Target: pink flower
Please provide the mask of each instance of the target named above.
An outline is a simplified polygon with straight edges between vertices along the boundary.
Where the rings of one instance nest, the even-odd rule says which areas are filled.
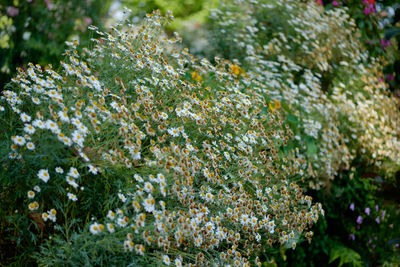
[[[334,6],[338,6],[339,4],[337,1],[333,1],[332,4]]]
[[[93,21],[91,17],[87,17],[86,19],[86,23],[89,25],[92,24]]]
[[[7,7],[6,10],[7,14],[11,17],[17,16],[19,13],[19,9],[15,7],[11,6]]]
[[[52,5],[51,0],[45,0],[45,2],[47,6],[48,10],[52,10],[53,8],[53,3]]]
[[[323,6],[323,1],[321,0],[316,0],[316,1],[319,5]]]

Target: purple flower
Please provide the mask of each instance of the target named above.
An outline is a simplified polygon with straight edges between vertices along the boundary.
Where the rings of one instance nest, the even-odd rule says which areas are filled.
[[[380,222],[379,216],[374,220],[379,224]]]
[[[355,239],[355,235],[353,233],[349,235],[349,239],[354,241]]]
[[[389,80],[394,80],[394,76],[392,75],[386,75],[386,78]]]
[[[350,210],[354,211],[354,206],[355,208],[354,203],[351,203],[349,209],[350,207]]]
[[[385,214],[385,210],[383,210],[381,216],[382,216],[382,220],[384,220]]]
[[[393,45],[394,44],[390,41],[392,40],[388,40],[382,39],[381,38],[380,43],[385,50],[387,46]]]
[[[359,215],[356,221],[358,225],[359,224],[362,224],[362,217]]]
[[[379,206],[377,205],[375,207],[377,213],[379,210]]]
[[[371,13],[371,9],[369,7],[365,7],[364,10],[364,14],[367,15]]]
[[[6,10],[7,14],[11,17],[17,16],[19,13],[19,9],[15,7],[11,6],[7,7]]]
[[[369,217],[370,213],[370,209],[368,206],[365,210],[365,212]]]
[[[334,6],[338,6],[339,4],[337,1],[333,1],[332,4]]]

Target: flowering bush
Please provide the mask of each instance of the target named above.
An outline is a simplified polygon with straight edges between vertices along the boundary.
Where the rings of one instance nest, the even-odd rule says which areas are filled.
[[[1,197],[5,204],[0,214],[6,214],[9,222],[19,221],[12,231],[21,231],[18,242],[26,245],[33,241],[42,243],[49,238],[35,256],[39,264],[88,265],[132,264],[189,265],[206,263],[244,265],[261,265],[258,255],[268,246],[295,248],[298,241],[306,237],[310,242],[313,234],[309,229],[324,212],[320,203],[313,204],[311,197],[305,195],[296,182],[301,180],[306,166],[293,150],[284,148],[294,135],[276,102],[271,108],[265,108],[269,101],[266,85],[241,72],[236,63],[221,59],[212,64],[205,59],[199,60],[174,44],[180,41],[179,35],[169,39],[162,34],[162,26],[172,19],[172,14],[162,16],[156,12],[147,16],[143,24],[136,26],[124,21],[112,27],[109,33],[103,32],[92,26],[94,45],[77,52],[78,42],[67,42],[69,48],[59,70],[30,63],[26,70],[20,69],[1,98],[0,124],[5,131],[1,132],[1,170],[4,192]]]
[[[242,63],[247,75],[267,86],[266,94],[271,101],[278,101],[288,114],[288,121],[296,136],[295,146],[300,147],[299,156],[309,164],[307,175],[314,178],[310,181],[311,188],[319,188],[329,178],[333,178],[341,170],[348,169],[354,157],[361,157],[368,163],[372,162],[376,169],[382,171],[391,170],[384,175],[391,177],[398,169],[400,162],[395,158],[400,149],[396,146],[399,131],[397,119],[388,119],[398,117],[398,102],[387,93],[387,85],[379,79],[381,75],[381,62],[371,57],[359,41],[359,34],[354,22],[346,12],[347,8],[337,8],[326,10],[314,1],[253,1],[239,0],[232,4],[227,2],[211,14],[212,42],[215,49],[214,53],[232,59],[237,58]],[[366,126],[366,119],[373,125],[377,127]],[[348,95],[351,99],[344,100],[342,95]],[[362,113],[355,119],[354,112]],[[359,109],[367,104],[367,108]],[[365,127],[371,127],[367,132]]]

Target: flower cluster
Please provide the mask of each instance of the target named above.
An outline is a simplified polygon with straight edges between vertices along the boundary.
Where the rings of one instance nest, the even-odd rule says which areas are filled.
[[[68,205],[85,202],[91,195],[84,192],[91,182],[107,184],[107,180],[118,179],[121,188],[110,197],[117,200],[103,219],[94,219],[85,229],[98,238],[118,238],[122,232],[126,237],[120,241],[121,250],[134,255],[143,264],[150,259],[168,265],[174,262],[176,266],[211,263],[250,266],[250,261],[262,265],[257,256],[264,248],[264,244],[295,248],[298,240],[305,236],[310,242],[313,234],[309,229],[324,212],[321,204],[312,202],[295,181],[303,177],[307,166],[295,151],[285,149],[294,134],[282,116],[279,100],[271,103],[264,83],[243,72],[237,63],[217,58],[214,65],[205,59],[199,60],[174,44],[180,41],[179,35],[167,39],[162,32],[162,26],[173,18],[171,14],[163,16],[155,12],[147,15],[142,25],[136,26],[123,22],[113,26],[109,32],[101,32],[94,26],[89,27],[97,38],[93,38],[94,46],[80,55],[76,50],[78,42],[70,42],[60,71],[31,64],[26,71],[21,69],[13,80],[13,89],[5,91],[2,100],[5,109],[17,119],[20,127],[12,130],[13,134],[9,160],[23,162],[27,154],[42,153],[49,157],[54,153],[75,156],[73,161],[64,161],[64,166],[53,165],[51,160],[41,162],[33,181],[47,186],[41,193],[42,197],[51,191],[51,187],[61,183],[65,185],[64,198]],[[42,219],[55,221],[56,209],[51,202],[40,205],[34,201],[34,209],[42,211]],[[308,121],[308,130],[312,136],[322,129],[318,122]],[[34,200],[36,196],[33,191],[28,191],[28,198]],[[50,139],[51,149],[43,144]]]
[[[270,101],[279,101],[288,114],[287,120],[295,135],[296,145],[299,149],[298,156],[308,164],[307,175],[313,178],[308,184],[313,188],[318,188],[325,183],[327,179],[331,179],[341,170],[349,168],[353,159],[360,156],[364,157],[366,150],[371,156],[366,161],[374,163],[377,168],[381,170],[383,160],[388,160],[399,166],[395,159],[399,149],[396,144],[398,136],[398,105],[395,99],[387,93],[387,85],[378,81],[381,69],[381,62],[377,59],[371,58],[358,39],[359,33],[354,22],[347,13],[346,8],[337,8],[325,10],[313,1],[261,1],[238,0],[233,3],[226,2],[218,9],[213,11],[211,17],[213,36],[211,40],[216,48],[215,54],[223,55],[231,59],[237,58],[246,70],[246,75],[260,83],[260,93],[267,95]],[[388,176],[398,168],[391,166],[392,170]]]
[[[377,63],[358,70],[358,75],[354,75],[349,81],[346,89],[340,83],[335,87],[331,98],[334,100],[339,112],[349,121],[344,125],[351,134],[353,141],[348,143],[364,157],[366,161],[380,169],[385,170],[386,176],[393,176],[399,170],[400,164],[399,158],[400,154],[400,137],[399,102],[397,98],[388,93],[387,86],[380,78],[382,74],[382,70],[380,65]]]

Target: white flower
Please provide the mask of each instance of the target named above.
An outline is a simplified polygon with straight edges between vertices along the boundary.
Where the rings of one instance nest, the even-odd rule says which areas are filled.
[[[35,195],[34,191],[28,191],[28,193],[27,194],[29,199],[33,199],[35,196]]]
[[[241,224],[246,225],[250,222],[249,215],[245,214],[243,214],[241,219],[240,222]]]
[[[118,196],[123,203],[125,203],[127,199],[123,194],[119,193],[118,192]]]
[[[28,148],[26,149],[33,150],[35,149],[35,146],[32,142],[28,142],[26,146]]]
[[[110,233],[114,233],[115,229],[114,225],[110,223],[107,223],[107,228]]]
[[[99,224],[95,223],[93,224],[91,224],[90,227],[90,232],[93,234],[97,234],[101,231],[100,226]]]
[[[78,200],[76,196],[77,195],[75,195],[71,193],[67,193],[69,199],[75,202],[76,201]]]
[[[30,124],[25,124],[24,131],[28,134],[33,134],[35,132],[35,128]]]
[[[97,170],[99,169],[90,164],[88,167],[89,167],[89,172],[95,175],[97,174],[99,170]]]
[[[111,219],[109,220],[114,220],[115,216],[115,213],[111,210],[110,209],[107,215],[107,218]]]
[[[62,174],[64,172],[62,168],[60,167],[56,167],[55,170],[57,173]]]
[[[162,256],[163,262],[164,264],[169,265],[170,265],[171,262],[169,257],[167,256],[169,255],[164,255]]]
[[[229,162],[231,159],[230,154],[229,153],[225,151],[224,154],[224,155]]]
[[[39,207],[39,205],[36,201],[31,203],[28,205],[29,210],[33,211],[38,209]]]
[[[143,182],[144,181],[142,177],[136,174],[134,174],[135,181],[136,180],[139,182]]]
[[[41,192],[41,188],[40,187],[36,185],[37,186],[34,186],[33,190],[37,192]]]
[[[72,140],[70,138],[66,137],[65,137],[60,140],[67,146],[71,146],[72,144]]]
[[[73,187],[75,188],[79,188],[77,187],[79,186],[76,182],[71,176],[67,176],[66,179],[67,183]]]
[[[35,97],[33,97],[32,100],[33,103],[37,105],[39,105],[41,102],[39,98]]]
[[[182,265],[182,261],[181,260],[177,258],[176,260],[175,258],[175,263],[176,267],[181,267]]]
[[[161,111],[160,116],[161,118],[165,120],[168,119],[168,115],[166,113],[162,112]]]
[[[159,183],[164,182],[165,182],[165,176],[163,174],[159,173],[157,176],[158,181]]]
[[[208,202],[212,202],[214,199],[215,198],[214,195],[209,192],[207,192],[205,196],[205,200]]]
[[[258,233],[257,233],[255,238],[257,242],[260,242],[261,238],[261,235]]]
[[[80,175],[76,168],[72,167],[70,167],[70,169],[68,173],[68,175],[74,178],[78,178]]]
[[[30,122],[31,121],[31,117],[25,113],[21,113],[20,116],[21,120],[24,122]]]
[[[143,200],[143,205],[146,211],[150,213],[154,211],[155,207],[154,208],[155,201],[152,195],[150,193],[147,198]]]
[[[83,147],[84,138],[83,137],[82,133],[81,133],[77,130],[75,130],[72,134],[72,139],[78,146]]]
[[[32,122],[33,126],[34,126],[41,129],[45,129],[46,125],[44,122],[38,119],[37,119]]]
[[[144,191],[146,191],[148,193],[152,193],[154,189],[151,183],[150,182],[146,182],[144,185]]]
[[[50,177],[47,169],[42,169],[40,170],[39,170],[38,174],[38,178],[40,179],[46,183],[48,182],[46,181],[48,181]]]
[[[48,211],[49,219],[54,222],[56,222],[56,210],[54,209],[50,209],[52,210]]]
[[[13,135],[12,140],[16,145],[23,146],[26,142],[25,138],[21,136],[20,136],[16,135],[18,136],[14,136]]]
[[[168,133],[174,137],[178,137],[180,133],[178,129],[179,128],[170,128],[172,129],[168,129]]]
[[[62,122],[66,122],[67,123],[69,122],[69,118],[67,113],[62,111],[59,111],[57,114]]]
[[[55,134],[61,133],[60,132],[58,125],[55,122],[51,120],[47,120],[46,123],[46,125],[47,129],[48,129]]]
[[[118,218],[117,220],[117,224],[121,227],[125,227],[127,224],[127,220],[125,220],[126,217],[122,218]]]

